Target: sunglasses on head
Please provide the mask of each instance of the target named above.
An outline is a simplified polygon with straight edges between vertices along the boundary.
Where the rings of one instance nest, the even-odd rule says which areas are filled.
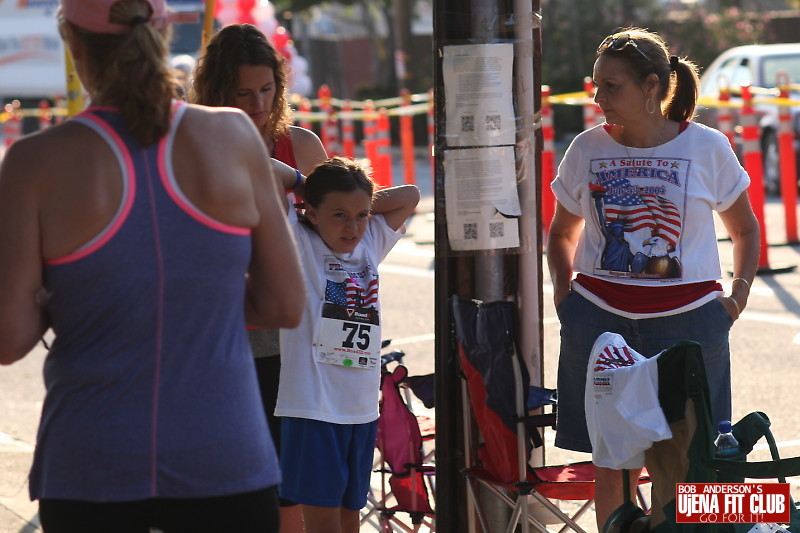
[[[612,34],[608,36],[602,41],[597,50],[598,54],[602,52],[606,49],[610,49],[614,51],[621,51],[630,45],[649,62],[653,65],[656,65],[652,60],[639,46],[636,41],[627,34],[618,35],[616,36]]]

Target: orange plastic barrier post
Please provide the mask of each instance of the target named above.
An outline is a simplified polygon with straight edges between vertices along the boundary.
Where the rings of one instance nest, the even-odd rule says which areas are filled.
[[[53,116],[50,107],[49,100],[44,99],[39,102],[39,130],[44,130],[52,125],[52,120]]]
[[[18,108],[18,100],[13,103],[9,103],[4,106],[4,110],[7,115],[7,119],[4,126],[3,131],[5,139],[5,144],[6,148],[10,147],[13,143],[21,137],[22,132],[21,115]]]
[[[342,140],[342,152],[345,157],[355,157],[355,149],[354,126],[352,115],[352,105],[349,99],[344,102],[342,110],[341,120]]]
[[[312,110],[311,101],[307,98],[303,98],[300,103],[299,110],[304,113],[310,113]],[[312,124],[306,115],[306,117],[300,119],[299,126],[305,129],[312,130]]]
[[[763,160],[760,146],[757,116],[752,105],[752,96],[749,85],[742,85],[742,91],[743,107],[740,114],[740,124],[742,128],[743,150],[743,158],[744,166],[750,177],[751,181],[749,188],[749,194],[753,210],[761,228],[761,240],[758,267],[760,271],[769,269],[768,250],[766,235],[765,208],[765,195],[763,179]]]
[[[726,86],[721,86],[719,90],[719,95],[718,99],[721,105],[717,110],[717,124],[719,131],[726,135],[732,148],[735,152],[735,133],[732,113],[731,108],[726,105],[730,102],[730,89]]]
[[[595,90],[592,78],[588,76],[584,78],[584,90],[586,94],[587,100],[583,107],[584,130],[588,130],[604,121],[604,117],[602,111],[594,101]]]
[[[380,188],[391,187],[393,182],[392,175],[392,165],[390,149],[391,144],[390,133],[390,123],[388,113],[386,108],[380,108],[378,112],[377,127],[377,160],[373,163],[374,175],[375,180]]]
[[[407,89],[401,89],[401,95],[402,99],[401,104],[401,115],[399,116],[401,145],[404,169],[404,174],[405,184],[415,184],[414,151],[413,116],[403,111],[408,111],[411,102],[410,93]]]
[[[798,198],[797,189],[798,183],[797,179],[796,156],[794,146],[795,139],[792,124],[792,114],[789,106],[781,105],[779,109],[779,130],[778,134],[781,184],[781,193],[785,214],[785,222],[787,243],[793,244],[798,243],[797,222],[797,202]],[[777,77],[777,85],[780,91],[780,98],[790,99],[790,80],[787,71],[779,71]]]
[[[542,226],[546,236],[549,231],[549,227],[553,217],[555,209],[555,198],[550,185],[555,176],[555,157],[554,136],[553,113],[550,101],[551,90],[549,86],[542,85],[542,105],[541,109],[543,141],[543,148],[541,156],[542,166],[542,188],[541,192],[542,198],[541,202],[542,208]]]
[[[377,164],[378,155],[377,148],[376,125],[376,120],[377,116],[375,112],[374,105],[372,100],[366,100],[364,108],[363,133],[364,133],[363,144],[365,152],[365,157],[370,161],[370,165],[375,169]]]
[[[329,87],[323,84],[318,91],[318,97],[320,100],[320,108],[328,117],[323,121],[321,131],[321,140],[326,151],[329,156],[339,155],[340,151],[338,129],[338,119],[331,103],[331,91]]]
[[[333,110],[331,110],[325,123],[327,136],[327,152],[329,156],[339,155],[341,153],[341,149],[339,139],[339,123],[337,113]]]
[[[60,95],[55,97],[55,106],[59,111],[56,115],[54,120],[56,125],[60,124],[64,122],[64,115],[60,111],[61,109],[65,108],[65,100],[64,96]]]

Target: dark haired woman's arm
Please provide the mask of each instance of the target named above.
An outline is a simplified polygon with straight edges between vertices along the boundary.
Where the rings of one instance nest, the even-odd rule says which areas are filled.
[[[270,159],[273,173],[275,176],[276,187],[277,185],[280,194],[290,190],[298,194],[302,197],[305,180],[305,176],[298,170],[276,159]],[[287,213],[289,208],[288,202],[285,207]]]
[[[301,319],[305,298],[305,287],[295,242],[285,215],[286,203],[280,180],[275,175],[264,143],[256,136],[251,134],[252,144],[247,139],[240,142],[249,144],[244,151],[248,156],[246,163],[252,178],[253,194],[259,214],[259,220],[252,232],[252,255],[248,274],[245,304],[246,319],[249,325],[266,328],[295,328]]]
[[[317,165],[326,160],[328,156],[318,136],[312,131],[296,126],[291,126],[290,132],[294,154],[297,164],[297,168],[305,175],[309,175]]]

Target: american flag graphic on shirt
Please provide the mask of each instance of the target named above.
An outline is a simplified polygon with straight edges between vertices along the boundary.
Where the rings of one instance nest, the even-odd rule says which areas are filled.
[[[597,372],[630,366],[636,363],[634,358],[631,354],[629,348],[626,346],[619,347],[615,346],[606,346],[603,350],[597,357],[595,363],[594,371]]]
[[[377,307],[378,297],[378,280],[377,276],[373,276],[363,285],[366,280],[359,280],[349,276],[344,282],[335,282],[327,279],[325,300],[329,302],[347,307]]]
[[[325,291],[325,301],[348,308],[378,308],[378,298],[379,280],[377,271],[368,263],[357,261],[347,261],[328,255],[325,259],[326,282]]]
[[[680,214],[675,205],[662,195],[655,192],[650,188],[633,186],[627,178],[615,178],[603,183],[605,190],[605,215],[608,222],[619,219],[625,219],[624,232],[635,232],[642,229],[649,229],[651,236],[659,236],[665,239],[674,249],[680,237],[682,228]]]

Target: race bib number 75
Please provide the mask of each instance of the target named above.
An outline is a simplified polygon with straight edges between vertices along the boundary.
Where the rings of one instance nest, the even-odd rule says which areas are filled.
[[[370,369],[377,367],[380,355],[381,336],[378,311],[374,308],[360,308],[346,307],[326,302],[323,306],[320,333],[318,340],[316,358],[318,362],[355,368]]]

